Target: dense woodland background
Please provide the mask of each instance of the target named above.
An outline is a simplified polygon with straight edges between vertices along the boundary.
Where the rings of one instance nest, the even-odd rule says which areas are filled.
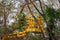
[[[0,40],[7,34],[13,33],[16,32],[24,31],[27,27],[29,25],[26,24],[26,20],[29,20],[25,18],[27,17],[28,18],[30,16],[32,16],[34,19],[36,23],[35,27],[36,26],[37,28],[38,24],[37,25],[38,21],[39,20],[35,20],[39,17],[38,16],[43,18],[44,22],[43,21],[44,25],[42,28],[45,28],[43,29],[47,31],[44,33],[40,33],[34,32],[36,33],[32,32],[28,32],[25,38],[24,36],[23,38],[19,40],[60,40],[60,0],[0,0]],[[28,24],[31,25],[33,24]],[[39,23],[39,25],[40,25],[40,24]],[[44,34],[44,35],[43,36],[43,34]],[[17,40],[17,39],[16,38],[16,40]]]

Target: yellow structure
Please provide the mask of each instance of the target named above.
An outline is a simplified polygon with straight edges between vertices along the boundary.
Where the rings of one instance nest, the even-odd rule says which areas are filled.
[[[3,40],[5,40],[9,38],[14,38],[21,37],[25,37],[27,32],[41,32],[41,30],[45,31],[43,30],[44,22],[43,24],[43,19],[44,18],[40,17],[37,18],[38,22],[38,26],[36,28],[35,26],[36,22],[35,22],[33,17],[31,15],[26,17],[27,19],[27,25],[28,27],[22,32],[18,32],[10,34],[5,35],[2,39]],[[41,28],[43,29],[40,29]]]

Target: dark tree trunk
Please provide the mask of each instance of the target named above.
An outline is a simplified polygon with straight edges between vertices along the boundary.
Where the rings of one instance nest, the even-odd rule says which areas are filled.
[[[55,28],[55,25],[51,24],[48,24],[47,27],[48,34],[49,36],[49,40],[57,40],[55,37],[55,33],[52,32],[53,28]]]

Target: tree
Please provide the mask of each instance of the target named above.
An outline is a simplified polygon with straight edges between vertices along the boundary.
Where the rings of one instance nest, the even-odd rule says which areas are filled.
[[[7,19],[8,21],[8,17],[10,14],[11,10],[13,7],[13,3],[9,2],[12,0],[8,1],[6,0],[2,0],[0,3],[0,17],[1,17],[3,22],[2,23],[0,30],[0,36],[2,36],[6,34],[11,32],[11,30],[6,27],[8,27],[8,23],[7,25],[8,22]]]
[[[60,15],[60,13],[56,11],[56,10],[50,7],[46,6],[46,10],[45,11],[43,10],[41,1],[39,0],[39,2],[41,7],[41,9],[43,13],[41,13],[37,8],[34,3],[30,0],[36,10],[38,11],[39,14],[43,17],[45,22],[46,22],[46,25],[47,25],[47,30],[49,35],[49,40],[56,40],[56,38],[55,38],[55,33],[52,32],[53,29],[55,28],[55,24],[54,23],[55,23],[55,19],[57,19],[58,16],[60,18],[59,15]],[[46,11],[46,12],[45,12]],[[59,14],[59,15],[58,14]]]
[[[26,18],[24,17],[26,17],[24,13],[22,13],[18,15],[18,22],[19,26],[18,29],[19,31],[23,31],[25,29],[26,25],[25,22],[26,24]]]

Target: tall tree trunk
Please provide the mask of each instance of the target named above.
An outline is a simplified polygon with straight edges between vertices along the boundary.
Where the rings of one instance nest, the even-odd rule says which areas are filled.
[[[56,40],[55,35],[56,34],[52,32],[52,31],[55,26],[53,22],[53,24],[49,24],[48,22],[47,27],[47,29],[49,37],[49,40]]]
[[[4,13],[4,27],[6,27],[6,13]]]
[[[6,9],[5,7],[3,12],[4,20],[4,30],[5,30],[4,34],[8,33],[7,32],[7,26],[6,23],[7,17],[6,13],[7,15]]]

